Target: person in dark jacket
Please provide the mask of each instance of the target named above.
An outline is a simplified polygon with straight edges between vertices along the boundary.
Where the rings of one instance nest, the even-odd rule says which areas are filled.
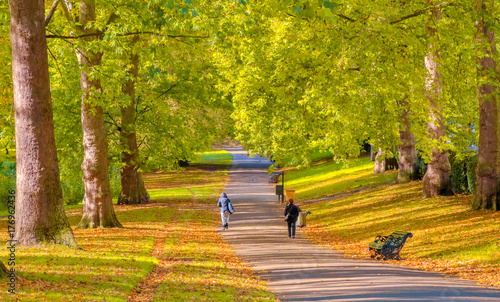
[[[295,205],[293,199],[289,199],[289,204],[285,207],[284,216],[288,219],[286,219],[288,226],[288,237],[291,238],[295,238],[296,222],[301,211],[299,207]]]

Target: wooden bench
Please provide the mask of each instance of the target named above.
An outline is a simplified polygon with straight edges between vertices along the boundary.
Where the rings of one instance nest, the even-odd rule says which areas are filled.
[[[384,260],[391,259],[401,260],[399,253],[402,249],[407,239],[413,237],[413,234],[409,232],[395,231],[391,235],[387,236],[380,236],[380,235],[375,238],[375,241],[369,244],[369,250],[375,253],[370,257],[379,259],[383,258]]]

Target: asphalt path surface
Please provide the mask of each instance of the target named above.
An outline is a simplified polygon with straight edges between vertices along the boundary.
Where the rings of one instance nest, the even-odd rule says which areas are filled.
[[[283,210],[279,207],[273,186],[268,181],[267,167],[272,163],[264,158],[246,156],[246,151],[240,149],[228,149],[233,155],[233,164],[229,174],[230,180],[225,190],[233,204],[236,212],[231,216],[228,230],[219,229],[225,238],[235,249],[236,254],[243,259],[265,280],[269,280],[268,284],[272,292],[282,301],[500,301],[500,290],[475,285],[477,282],[439,273],[423,271],[374,261],[362,261],[346,259],[338,252],[309,243],[298,232],[295,239],[288,239],[286,224],[283,220]]]

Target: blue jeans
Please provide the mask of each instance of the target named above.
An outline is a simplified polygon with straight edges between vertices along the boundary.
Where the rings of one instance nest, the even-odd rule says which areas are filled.
[[[296,223],[296,222],[291,221],[287,221],[288,227],[288,237],[293,237],[291,236],[295,237]]]

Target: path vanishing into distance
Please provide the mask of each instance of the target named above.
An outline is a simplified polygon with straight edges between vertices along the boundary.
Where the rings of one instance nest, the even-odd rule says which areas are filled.
[[[225,191],[234,206],[236,212],[231,216],[228,230],[219,229],[225,240],[233,246],[237,255],[243,259],[265,280],[269,280],[269,288],[281,301],[461,301],[500,301],[500,291],[475,285],[477,282],[435,272],[430,272],[374,261],[365,261],[345,259],[341,253],[309,243],[301,235],[299,230],[295,239],[288,239],[286,224],[283,220],[283,210],[279,207],[273,186],[268,181],[267,167],[272,163],[264,158],[246,156],[244,149],[228,149],[233,155],[233,162],[229,175],[230,179]]]

